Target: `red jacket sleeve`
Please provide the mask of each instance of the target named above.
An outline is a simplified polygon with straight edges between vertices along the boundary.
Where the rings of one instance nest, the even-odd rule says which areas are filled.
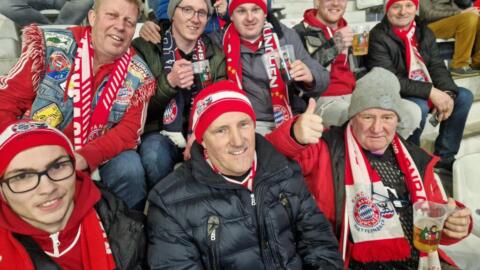
[[[316,168],[317,168],[320,149],[324,143],[319,143],[311,145],[302,145],[296,142],[295,139],[291,137],[290,132],[292,126],[295,122],[298,117],[296,117],[286,122],[265,136],[268,141],[273,144],[276,149],[284,155],[289,158],[294,159],[298,162],[301,167],[304,176],[308,175]]]
[[[43,35],[39,27],[33,25],[24,28],[23,35],[22,53],[18,61],[12,68],[6,76],[0,76],[0,125],[13,120],[20,118],[26,111],[30,109],[36,95],[36,91],[45,69],[45,51],[43,41]]]
[[[270,141],[278,151],[290,158],[294,159],[300,166],[307,185],[317,204],[331,224],[335,227],[335,210],[334,191],[332,170],[330,157],[327,145],[323,139],[318,143],[305,146],[298,144],[290,135],[291,126],[297,118],[295,118],[286,122],[266,136],[266,139]]]
[[[103,135],[88,143],[84,147],[77,151],[81,155],[85,158],[89,166],[90,170],[94,170],[104,162],[109,160],[125,150],[135,149],[140,139],[140,135],[142,134],[149,100],[152,95],[155,88],[155,82],[153,78],[148,78],[136,92],[135,96],[132,99],[130,106],[119,123],[109,130]]]

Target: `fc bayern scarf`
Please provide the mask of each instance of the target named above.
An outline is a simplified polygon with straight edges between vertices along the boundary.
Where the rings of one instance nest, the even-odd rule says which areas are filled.
[[[77,151],[90,141],[100,136],[107,123],[109,114],[113,103],[121,86],[126,78],[127,72],[132,56],[130,47],[123,56],[115,61],[114,65],[115,67],[99,97],[98,101],[92,113],[92,105],[94,92],[93,85],[93,60],[94,52],[91,41],[91,27],[85,29],[84,34],[79,43],[75,60],[74,70],[67,86],[67,90],[68,96],[73,98],[74,114],[73,112],[74,135],[74,146]]]
[[[178,146],[182,148],[185,147],[185,139],[182,134],[185,113],[190,111],[191,105],[197,93],[202,89],[211,84],[211,79],[201,80],[192,86],[192,89],[188,90],[182,90],[178,91],[174,98],[170,101],[165,110],[163,117],[163,129],[162,133],[170,138]],[[164,68],[167,74],[170,73],[176,60],[182,59],[171,32],[169,28],[165,33],[162,46],[162,60],[164,63]],[[206,47],[201,37],[200,36],[195,45],[192,60],[195,62],[206,61]],[[211,73],[209,68],[206,74],[200,74],[200,76],[211,78]],[[188,122],[188,133],[191,133],[191,121]],[[187,119],[191,119],[189,114]]]
[[[349,122],[345,132],[346,152],[345,175],[346,200],[345,205],[344,226],[341,239],[341,247],[344,253],[349,229],[353,240],[351,251],[352,258],[360,262],[382,262],[398,260],[403,260],[410,257],[410,246],[407,239],[404,235],[400,220],[391,201],[376,202],[372,197],[372,185],[375,192],[389,197],[378,173],[371,166],[352,132],[351,124]],[[407,150],[396,134],[391,144],[400,169],[405,176],[405,180],[412,204],[418,201],[427,200],[425,189],[419,171]],[[438,253],[436,251],[428,254],[420,253],[419,270],[421,265],[426,266],[430,269],[440,269],[440,265]],[[437,198],[428,198],[432,200],[442,201],[441,195]],[[382,203],[382,208],[377,204]]]
[[[83,269],[88,270],[111,270],[115,269],[115,261],[105,231],[94,207],[95,203],[99,200],[101,195],[98,189],[86,173],[77,172],[75,203],[73,212],[64,230],[78,230],[77,236],[79,241],[75,240],[70,246],[80,245],[82,252],[82,261]],[[14,228],[14,232],[19,234],[34,236],[40,234],[47,234],[47,233],[31,226],[15,213],[3,199],[0,203],[0,213],[2,226],[0,226],[0,247],[2,258],[0,265],[0,269],[17,269],[34,270],[35,268],[28,253],[23,245],[14,237],[10,228]],[[60,253],[65,254],[69,248],[67,247]]]
[[[393,32],[401,39],[405,47],[406,63],[408,74],[409,79],[417,81],[430,82],[432,81],[427,68],[422,57],[419,52],[417,47],[417,43],[415,34],[416,28],[416,23],[414,20],[407,30],[401,30],[396,27],[392,27]]]
[[[243,180],[236,180],[222,174],[220,172],[214,165],[210,160],[208,157],[208,154],[206,150],[204,150],[204,158],[214,172],[220,175],[228,182],[241,185],[246,188],[253,192],[253,182],[256,174],[257,166],[257,155],[255,151],[254,156],[254,157],[251,169],[250,170]]]
[[[270,55],[272,56],[269,60],[270,65],[267,74],[269,74],[269,84],[271,95],[273,111],[276,126],[280,125],[293,117],[289,103],[288,89],[282,78],[279,68],[282,64],[276,61],[274,52],[280,50],[280,43],[277,34],[273,32],[273,27],[269,22],[265,22],[263,29],[263,41],[266,54],[271,53]],[[240,36],[233,23],[228,26],[225,32],[223,39],[224,48],[224,52],[226,52],[227,66],[227,75],[229,79],[235,81],[240,89],[243,89],[242,84],[242,68],[240,56]],[[259,48],[263,45],[260,41]]]

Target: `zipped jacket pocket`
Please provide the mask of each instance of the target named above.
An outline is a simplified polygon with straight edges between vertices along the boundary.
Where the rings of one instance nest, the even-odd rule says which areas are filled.
[[[292,233],[294,237],[295,240],[296,238],[296,223],[294,218],[291,204],[288,198],[284,193],[280,193],[279,196],[279,202],[282,204],[286,211],[289,219],[291,230],[292,228]]]
[[[209,269],[215,270],[220,269],[218,251],[219,234],[220,220],[218,216],[211,216],[208,218],[207,227],[207,231],[208,253],[208,257]]]

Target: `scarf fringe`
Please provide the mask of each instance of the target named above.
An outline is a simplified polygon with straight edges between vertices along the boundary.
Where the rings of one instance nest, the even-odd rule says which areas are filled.
[[[405,260],[411,256],[410,251],[410,246],[407,240],[403,238],[398,238],[396,239],[391,239],[379,240],[356,243],[352,246],[352,256],[356,261],[364,263],[371,262],[383,262],[395,260]]]
[[[22,38],[22,52],[26,52],[30,59],[32,59],[32,65],[31,69],[32,73],[32,85],[35,92],[38,87],[39,83],[45,72],[44,66],[45,62],[45,45],[43,36],[43,32],[38,25],[34,24],[27,26],[23,29]]]
[[[137,107],[142,104],[147,103],[150,99],[155,93],[156,87],[156,83],[155,79],[151,79],[145,80],[142,87],[138,89],[135,93],[131,98],[128,109],[131,107]]]

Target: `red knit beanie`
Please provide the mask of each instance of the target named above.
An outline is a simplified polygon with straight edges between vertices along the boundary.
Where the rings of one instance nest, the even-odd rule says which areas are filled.
[[[21,120],[9,124],[1,131],[0,136],[0,176],[3,176],[7,167],[12,159],[18,154],[23,151],[34,147],[46,145],[55,145],[63,147],[67,152],[70,157],[74,160],[74,151],[71,142],[63,133],[56,129],[49,127],[45,122],[36,122],[29,120]]]
[[[229,112],[243,112],[250,116],[255,123],[256,117],[252,106],[244,91],[243,93],[234,82],[224,80],[216,83],[215,83],[200,91],[200,92],[194,99],[192,110],[192,129],[195,135],[197,142],[201,144],[203,140],[203,134],[214,120],[223,114]]]
[[[400,1],[405,1],[403,0],[387,0],[385,4],[385,11],[388,12],[388,11],[392,4],[393,4]],[[417,10],[419,6],[419,0],[411,0],[409,1],[413,2],[416,7]]]
[[[229,5],[228,10],[230,16],[231,16],[234,10],[240,5],[247,3],[251,3],[255,4],[261,8],[266,15],[267,13],[267,5],[265,0],[232,0]]]

